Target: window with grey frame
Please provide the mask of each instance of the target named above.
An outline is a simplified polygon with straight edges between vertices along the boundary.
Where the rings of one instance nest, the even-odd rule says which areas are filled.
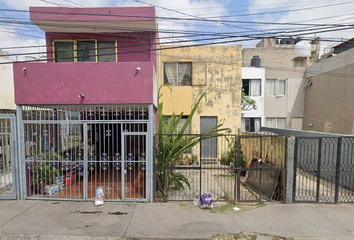
[[[286,129],[286,118],[266,118],[266,127],[275,128],[277,128]]]
[[[192,63],[190,62],[165,62],[164,65],[164,84],[168,84],[174,86],[190,86],[192,81],[191,82],[191,77]]]
[[[282,96],[286,95],[286,79],[267,79],[266,82],[266,95],[269,96]]]

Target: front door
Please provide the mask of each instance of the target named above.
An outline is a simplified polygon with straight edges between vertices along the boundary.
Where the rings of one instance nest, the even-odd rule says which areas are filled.
[[[201,143],[201,154],[202,160],[215,160],[217,156],[217,138],[208,138],[210,139],[203,140]],[[208,131],[213,128],[217,127],[217,117],[201,117],[200,120],[200,132],[203,133]]]

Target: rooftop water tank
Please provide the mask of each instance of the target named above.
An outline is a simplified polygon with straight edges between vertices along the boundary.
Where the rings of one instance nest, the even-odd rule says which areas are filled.
[[[294,47],[294,58],[303,57],[311,57],[311,44],[309,42],[305,41],[301,41],[297,43],[296,43]]]
[[[261,67],[261,59],[258,55],[254,55],[256,56],[253,56],[251,60],[251,64],[250,65],[254,67]]]

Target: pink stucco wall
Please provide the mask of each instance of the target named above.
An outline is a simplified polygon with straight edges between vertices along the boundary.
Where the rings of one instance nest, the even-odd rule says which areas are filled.
[[[30,7],[30,18],[32,22],[41,21],[46,21],[50,22],[57,21],[83,22],[87,22],[128,21],[155,21],[155,7],[124,7],[88,8],[76,8],[54,7]]]
[[[153,63],[149,62],[132,62],[128,63],[14,63],[15,102],[17,105],[38,104],[153,104]],[[79,98],[78,94],[84,94],[85,98]],[[141,71],[136,71],[137,66],[141,68]]]

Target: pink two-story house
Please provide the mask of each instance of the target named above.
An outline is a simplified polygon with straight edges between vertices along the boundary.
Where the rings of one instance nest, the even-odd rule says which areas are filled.
[[[120,201],[130,200],[141,201],[152,201],[153,177],[152,161],[153,157],[153,135],[156,123],[155,119],[157,102],[157,50],[158,39],[154,7],[104,8],[78,8],[30,7],[30,20],[45,32],[47,61],[14,63],[15,102],[17,106],[17,115],[20,143],[20,194],[22,198],[35,199],[52,199],[93,200],[96,196],[96,189],[101,187],[104,193],[105,200]]]

